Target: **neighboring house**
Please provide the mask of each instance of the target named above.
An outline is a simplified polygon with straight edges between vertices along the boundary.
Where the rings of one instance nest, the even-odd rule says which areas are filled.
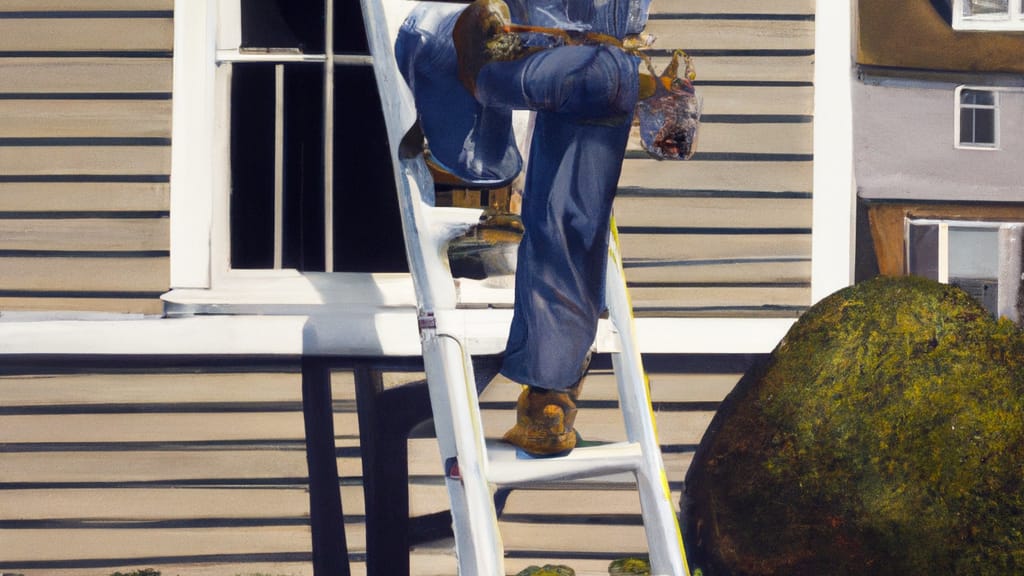
[[[311,528],[303,405],[308,375],[343,350],[360,358],[416,356],[419,346],[393,185],[358,1],[265,2],[224,0],[4,0],[0,5],[0,431],[0,570],[45,573],[158,564],[173,574],[211,573],[210,564],[270,573],[308,572]],[[686,163],[659,162],[644,157],[636,143],[629,148],[615,207],[643,352],[647,354],[672,489],[678,491],[689,457],[716,405],[755,356],[769,352],[796,318],[816,300],[852,281],[852,190],[849,101],[850,86],[847,0],[653,0],[649,29],[658,37],[654,63],[664,66],[673,47],[694,55],[705,112],[698,155]],[[566,551],[539,549],[524,534],[578,535],[572,557],[604,566],[612,552],[644,547],[629,491],[599,486],[572,496],[580,530],[565,529],[572,519],[544,520],[554,500],[545,493],[508,501],[513,534],[507,547],[516,563],[564,558]],[[353,372],[367,368],[341,359],[327,370],[333,385],[339,478],[354,561],[365,561]],[[414,513],[443,510],[444,494],[430,439],[411,440]],[[586,418],[614,421],[616,414],[604,373],[591,388],[595,401]],[[498,397],[486,409],[507,417],[514,398]],[[450,559],[447,550],[425,548],[420,557]],[[605,527],[580,517],[609,515]]]
[[[857,81],[854,94],[856,177],[859,203],[870,224],[870,233],[864,229],[858,243],[867,256],[874,251],[878,271],[884,274],[917,274],[963,286],[991,310],[1019,320],[1018,297],[1020,280],[1021,236],[1017,224],[1024,222],[1024,165],[1018,160],[1024,152],[1024,26],[1020,3],[994,0],[859,0],[856,49]],[[874,263],[867,258],[864,273],[870,274]]]

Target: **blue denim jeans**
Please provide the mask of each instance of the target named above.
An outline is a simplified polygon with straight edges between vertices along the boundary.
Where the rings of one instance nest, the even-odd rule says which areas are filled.
[[[584,361],[594,340],[598,318],[603,310],[610,216],[638,92],[638,58],[610,46],[563,46],[545,49],[515,61],[489,63],[479,72],[474,102],[468,107],[462,97],[466,92],[453,73],[454,46],[448,33],[416,33],[412,27],[399,35],[396,55],[415,96],[420,114],[450,118],[446,130],[441,122],[422,122],[428,143],[459,141],[463,151],[480,147],[492,158],[509,158],[501,149],[508,138],[505,121],[492,122],[508,116],[513,108],[537,111],[523,198],[522,216],[525,232],[519,248],[515,287],[515,308],[502,373],[516,382],[549,389],[565,389],[575,384],[582,374]],[[416,68],[414,45],[432,58],[430,78],[421,82],[419,95],[413,72]],[[450,82],[450,93],[460,93],[458,98],[440,98],[434,90],[440,81]],[[452,123],[450,119],[460,115],[476,115],[473,122]],[[437,28],[447,30],[458,12],[452,12]],[[469,132],[450,129],[454,125],[474,125]],[[486,112],[493,121],[483,123],[478,120]],[[492,130],[477,129],[485,124],[498,125]]]

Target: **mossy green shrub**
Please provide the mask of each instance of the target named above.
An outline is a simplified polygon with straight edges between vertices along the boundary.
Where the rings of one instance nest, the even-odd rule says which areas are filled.
[[[610,576],[651,576],[651,569],[648,559],[636,557],[626,557],[628,558],[617,559],[610,563],[608,570]]]
[[[549,564],[542,566],[530,566],[519,572],[516,576],[575,576],[575,571],[570,567],[562,565],[553,565]]]
[[[745,376],[721,406],[702,441],[687,476],[682,505],[684,534],[692,567],[714,576],[763,575],[997,575],[1024,574],[1024,333],[1006,319],[997,321],[960,289],[917,278],[879,278],[843,290],[825,299],[802,316],[768,359]]]

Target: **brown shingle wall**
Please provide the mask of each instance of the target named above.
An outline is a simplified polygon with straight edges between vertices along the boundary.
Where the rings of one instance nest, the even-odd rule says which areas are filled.
[[[941,17],[928,0],[858,0],[857,63],[867,65],[927,70],[979,72],[1024,73],[1024,33],[956,31]]]

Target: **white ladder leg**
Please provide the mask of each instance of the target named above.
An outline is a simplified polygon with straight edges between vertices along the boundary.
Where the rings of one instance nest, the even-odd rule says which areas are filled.
[[[433,318],[439,327],[422,329],[424,357],[438,441],[445,466],[446,483],[451,507],[460,576],[504,576],[503,561],[504,552],[497,521],[492,489],[487,477],[487,456],[472,364],[456,331],[445,330],[443,313],[441,319]]]
[[[606,301],[611,319],[619,335],[621,350],[611,355],[628,439],[641,445],[643,457],[641,465],[636,472],[642,512],[653,575],[689,576],[682,539],[658,442],[647,377],[643,371],[641,355],[637,345],[631,304],[626,286],[619,247],[617,229],[613,218],[611,223],[608,266],[606,282]]]

